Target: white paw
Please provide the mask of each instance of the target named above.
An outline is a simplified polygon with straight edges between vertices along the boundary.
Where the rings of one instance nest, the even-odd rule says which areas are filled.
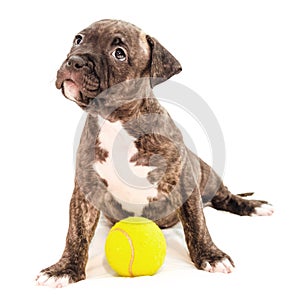
[[[37,277],[36,280],[36,284],[42,286],[46,286],[54,288],[61,288],[67,286],[69,283],[70,277],[66,275],[65,275],[61,277],[50,276],[44,273],[40,273]]]
[[[234,268],[230,261],[226,258],[216,263],[215,266],[212,266],[208,261],[204,270],[210,272],[214,273],[216,272],[225,273],[227,274],[233,272]]]
[[[255,208],[255,212],[250,215],[252,216],[270,216],[274,213],[274,209],[272,205],[267,204],[263,204],[260,206]]]

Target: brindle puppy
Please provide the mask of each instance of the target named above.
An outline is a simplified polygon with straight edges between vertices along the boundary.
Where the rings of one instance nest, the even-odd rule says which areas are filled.
[[[159,104],[152,91],[153,87],[181,71],[180,64],[157,40],[145,34],[138,28],[128,23],[114,20],[103,20],[93,24],[76,35],[72,48],[57,74],[56,88],[62,89],[64,96],[76,102],[88,114],[78,150],[74,190],[70,205],[70,220],[65,249],[61,259],[55,264],[41,271],[37,278],[37,284],[59,287],[85,279],[85,268],[88,257],[88,249],[100,216],[100,211],[113,222],[129,216],[137,215],[152,219],[162,228],[170,227],[181,220],[191,259],[197,268],[211,272],[219,272],[230,273],[235,265],[230,257],[215,246],[207,229],[203,212],[203,206],[207,205],[241,215],[271,215],[274,209],[264,201],[246,200],[240,195],[231,194],[214,171],[184,145],[182,135],[164,108]]]

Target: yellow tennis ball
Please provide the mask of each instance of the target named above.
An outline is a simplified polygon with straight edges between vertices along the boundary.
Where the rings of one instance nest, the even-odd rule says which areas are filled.
[[[152,275],[156,273],[162,265],[164,261],[166,253],[166,242],[163,234],[160,228],[152,221],[148,219],[140,217],[129,217],[115,224],[111,229],[106,239],[105,250],[107,260],[112,269],[121,276],[132,277],[139,276]]]

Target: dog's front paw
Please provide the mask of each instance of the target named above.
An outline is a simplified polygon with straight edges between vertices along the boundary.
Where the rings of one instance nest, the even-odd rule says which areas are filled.
[[[70,277],[69,275],[57,276],[52,276],[47,274],[43,272],[40,272],[37,277],[36,280],[37,285],[44,286],[46,286],[54,288],[61,288],[67,286],[70,282]]]
[[[234,267],[230,260],[226,258],[224,258],[224,259],[212,262],[207,261],[204,270],[209,272],[216,273],[214,272],[227,273],[225,274],[230,273],[234,270]]]
[[[69,266],[65,266],[60,263],[58,263],[54,265],[41,271],[38,275],[36,279],[36,281],[37,285],[46,286],[56,288],[61,288],[66,286],[71,283],[74,283],[81,280],[85,279],[85,273],[74,269],[76,269]]]
[[[199,258],[193,259],[195,265],[198,269],[208,271],[206,272],[211,272],[215,273],[216,272],[225,273],[227,274],[233,272],[234,268],[234,264],[232,260],[229,256],[218,249],[213,249],[215,250],[208,251],[208,253],[202,253]]]

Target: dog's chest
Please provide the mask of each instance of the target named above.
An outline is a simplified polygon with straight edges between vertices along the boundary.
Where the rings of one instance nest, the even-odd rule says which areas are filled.
[[[120,121],[114,122],[110,122],[99,117],[100,132],[98,138],[100,148],[106,152],[105,159],[94,162],[94,168],[101,178],[105,180],[107,184],[107,189],[122,206],[122,208],[137,215],[141,215],[144,208],[148,205],[152,198],[157,197],[157,188],[155,184],[151,184],[147,178],[148,173],[154,169],[153,167],[138,165],[134,162],[130,162],[130,160],[138,151],[134,143],[135,139],[125,129]]]

